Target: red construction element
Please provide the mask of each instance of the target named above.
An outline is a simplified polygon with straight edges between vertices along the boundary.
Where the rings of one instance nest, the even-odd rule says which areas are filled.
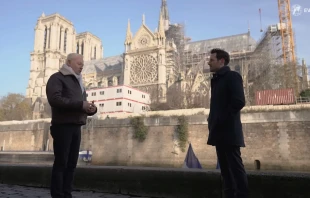
[[[255,97],[256,101],[255,100],[256,105],[282,105],[295,104],[296,102],[294,94],[294,91],[291,87],[290,89],[286,89],[268,90],[264,90],[258,91],[255,93]]]

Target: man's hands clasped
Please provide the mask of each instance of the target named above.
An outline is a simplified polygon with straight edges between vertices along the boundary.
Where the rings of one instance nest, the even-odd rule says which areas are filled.
[[[97,108],[94,103],[94,101],[90,103],[91,102],[85,101],[83,103],[83,109],[88,113],[94,113],[95,112]]]

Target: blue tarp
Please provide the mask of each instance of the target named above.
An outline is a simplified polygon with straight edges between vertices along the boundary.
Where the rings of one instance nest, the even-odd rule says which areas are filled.
[[[191,143],[190,142],[189,146],[185,160],[183,166],[183,168],[197,168],[202,169],[202,167],[198,159],[195,155],[194,151],[193,151]]]

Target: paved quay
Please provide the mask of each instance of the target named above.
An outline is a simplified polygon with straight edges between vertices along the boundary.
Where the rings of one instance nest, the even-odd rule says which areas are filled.
[[[28,187],[22,186],[12,185],[0,184],[0,198],[50,198],[49,189],[43,188]],[[116,194],[100,193],[85,191],[74,191],[73,193],[73,197],[76,198],[139,198],[135,196],[122,195]],[[141,198],[149,198],[147,197],[138,197]]]

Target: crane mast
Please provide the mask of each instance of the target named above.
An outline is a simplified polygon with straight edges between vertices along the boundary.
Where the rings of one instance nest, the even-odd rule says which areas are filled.
[[[299,82],[297,72],[297,65],[295,52],[294,35],[292,26],[291,11],[290,4],[290,0],[278,0],[278,4],[280,25],[280,31],[282,42],[283,59],[283,63],[285,67],[285,76],[286,86],[289,87],[293,84],[293,87],[295,92],[295,96],[298,97],[299,93]],[[293,76],[290,75],[292,72]],[[291,69],[288,67],[292,67]]]

